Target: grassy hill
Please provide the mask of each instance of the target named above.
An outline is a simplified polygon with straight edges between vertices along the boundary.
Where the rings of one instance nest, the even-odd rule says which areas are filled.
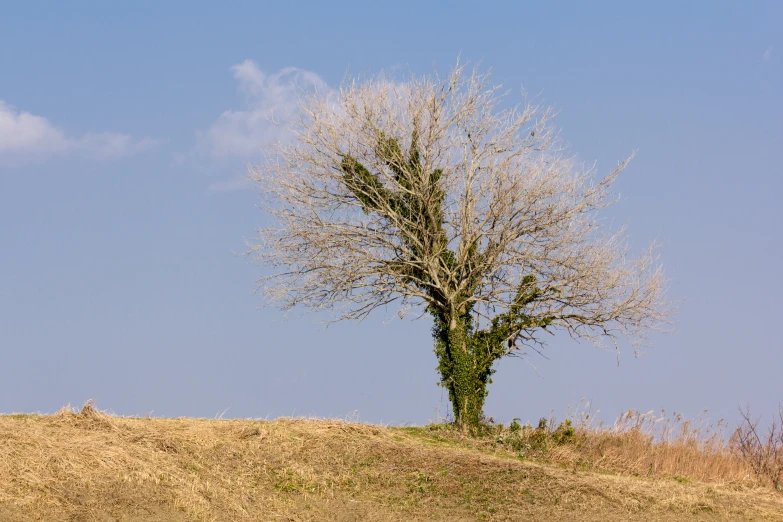
[[[102,414],[88,405],[79,412],[64,410],[55,415],[0,415],[0,520],[149,521],[333,520],[337,521],[462,520],[783,520],[783,494],[743,479],[743,468],[723,455],[694,456],[686,451],[649,446],[641,452],[631,439],[594,437],[587,443],[569,430],[497,431],[473,438],[444,426],[392,428],[333,421],[281,419],[273,421],[121,418]],[[687,474],[669,473],[678,464]]]

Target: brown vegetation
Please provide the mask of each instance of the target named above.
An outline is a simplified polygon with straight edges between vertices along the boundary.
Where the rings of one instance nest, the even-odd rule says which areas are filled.
[[[739,410],[743,420],[742,424],[735,430],[731,441],[732,445],[753,470],[754,474],[763,480],[769,481],[777,491],[783,492],[783,406],[779,407],[777,418],[773,418],[766,431],[759,427],[759,419],[755,419],[751,416],[750,409],[747,407]]]
[[[594,424],[589,413],[576,414],[558,425],[554,420],[542,420],[536,430],[531,427],[506,428],[503,443],[514,448],[541,448],[533,453],[539,460],[586,469],[624,475],[674,478],[681,481],[696,480],[705,482],[756,485],[767,485],[766,477],[756,474],[726,435],[727,425],[722,421],[712,424],[702,418],[691,421],[677,414],[668,417],[663,411],[657,417],[653,411],[642,413],[631,410],[623,415],[610,427]]]
[[[447,426],[388,428],[327,420],[280,419],[273,421],[125,418],[104,415],[88,404],[79,413],[66,409],[55,415],[0,415],[0,520],[408,520],[526,520],[567,519],[590,520],[783,520],[783,496],[753,478],[752,471],[714,437],[672,438],[669,442],[649,439],[649,422],[661,427],[647,416],[629,416],[624,425],[589,434],[580,423],[545,424],[540,428],[519,426],[486,428],[485,433],[470,437]]]

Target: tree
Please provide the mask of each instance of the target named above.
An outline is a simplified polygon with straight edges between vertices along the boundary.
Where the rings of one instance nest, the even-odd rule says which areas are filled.
[[[549,111],[526,103],[522,108],[502,109],[503,94],[489,84],[489,76],[457,65],[447,78],[421,77],[397,84],[385,76],[346,83],[338,92],[302,94],[300,116],[292,127],[293,141],[275,145],[264,163],[251,169],[251,176],[261,186],[263,207],[275,223],[261,230],[250,251],[273,271],[258,282],[268,301],[284,309],[333,310],[334,320],[363,319],[375,309],[397,303],[401,317],[410,306],[430,315],[441,385],[448,389],[456,425],[479,425],[495,361],[542,345],[541,333],[561,331],[604,347],[624,337],[636,348],[673,313],[664,296],[665,280],[652,246],[639,258],[629,259],[624,230],[608,231],[596,212],[611,203],[610,187],[627,161],[598,181],[591,170],[578,169],[558,144]]]

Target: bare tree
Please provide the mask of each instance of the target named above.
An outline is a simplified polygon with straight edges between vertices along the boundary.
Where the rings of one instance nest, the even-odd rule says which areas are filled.
[[[494,361],[541,345],[540,332],[563,330],[574,338],[617,347],[617,338],[626,338],[637,348],[673,311],[664,298],[665,279],[651,247],[637,259],[629,259],[624,230],[608,232],[596,212],[611,203],[610,186],[627,162],[599,181],[590,170],[578,169],[560,148],[550,121],[551,112],[526,103],[522,108],[501,109],[504,94],[489,84],[489,76],[457,65],[446,79],[430,76],[397,83],[385,76],[351,82],[335,93],[314,93],[301,96],[301,116],[292,127],[295,138],[290,144],[276,144],[264,163],[250,170],[262,191],[263,206],[275,223],[261,230],[252,251],[260,262],[274,268],[259,284],[269,301],[285,309],[334,310],[334,320],[363,319],[376,308],[398,303],[401,317],[410,306],[430,314],[442,385],[448,389],[456,424],[469,426],[479,424]]]

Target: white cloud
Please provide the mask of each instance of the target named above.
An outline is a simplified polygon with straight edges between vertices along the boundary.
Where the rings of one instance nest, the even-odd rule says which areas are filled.
[[[767,61],[772,57],[773,51],[774,46],[770,46],[770,47],[766,49],[762,56],[762,61]]]
[[[99,133],[88,133],[78,137],[69,136],[62,130],[56,127],[46,118],[22,111],[0,100],[0,159],[9,159],[20,161],[31,159],[39,159],[53,155],[75,153],[98,159],[126,156],[146,150],[159,143],[149,138],[137,139],[125,134],[107,132]]]
[[[328,88],[325,82],[315,73],[288,66],[275,74],[267,75],[250,59],[230,68],[239,83],[239,89],[245,96],[245,107],[241,110],[228,110],[222,113],[207,131],[200,133],[201,145],[205,145],[213,156],[249,158],[260,151],[262,146],[281,136],[284,132],[279,125],[275,125],[272,120],[283,123],[294,115],[298,108],[298,96],[301,92],[315,89],[324,90]]]

